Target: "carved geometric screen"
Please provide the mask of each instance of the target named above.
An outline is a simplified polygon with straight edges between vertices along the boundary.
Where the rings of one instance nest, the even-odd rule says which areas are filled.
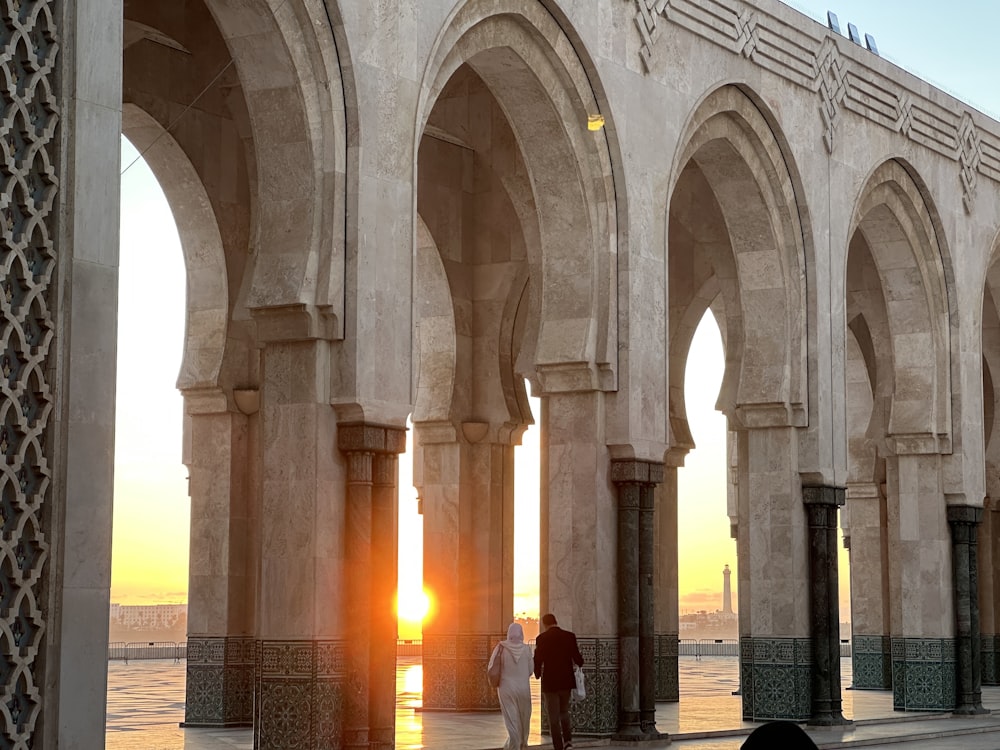
[[[35,673],[45,630],[42,608],[43,576],[49,550],[42,525],[42,510],[50,492],[51,474],[48,455],[53,403],[48,377],[49,355],[54,329],[49,303],[55,260],[53,241],[56,212],[59,110],[57,106],[55,66],[58,50],[55,19],[57,0],[0,0],[0,88],[2,92],[2,118],[0,122],[0,395],[0,452],[4,456],[0,476],[0,750],[30,748],[41,707],[41,677]]]

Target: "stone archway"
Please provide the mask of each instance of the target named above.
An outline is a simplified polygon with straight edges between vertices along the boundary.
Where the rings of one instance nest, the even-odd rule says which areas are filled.
[[[736,531],[740,564],[740,621],[744,717],[755,719],[790,715],[830,723],[840,721],[838,633],[829,621],[836,623],[837,581],[835,550],[836,508],[844,501],[838,488],[802,485],[798,443],[807,408],[806,266],[803,227],[805,213],[796,198],[798,179],[764,106],[741,88],[730,86],[714,91],[696,108],[681,144],[669,205],[670,393],[671,431],[677,450],[690,442],[682,400],[683,374],[692,325],[710,306],[716,306],[725,332],[726,368],[719,403],[737,434],[734,447],[738,478]],[[664,593],[676,597],[676,579]],[[834,611],[817,611],[819,601]],[[824,598],[809,595],[815,590],[825,591]],[[814,558],[809,551],[828,550]]]
[[[886,532],[872,535],[865,530],[881,522],[879,514],[850,512],[851,537],[858,531],[881,546],[863,549],[852,543],[852,571],[889,560],[883,600],[867,602],[869,610],[888,611],[888,633],[856,633],[872,644],[865,657],[880,674],[887,674],[885,661],[890,659],[895,708],[900,709],[952,708],[955,704],[954,685],[969,671],[971,635],[955,632],[957,589],[969,589],[970,567],[953,569],[953,553],[961,545],[974,508],[945,505],[942,466],[952,449],[951,348],[951,307],[945,251],[941,246],[934,211],[910,171],[897,161],[889,161],[876,168],[864,189],[855,214],[848,263],[848,320],[858,344],[869,350],[866,368],[874,403],[867,433],[885,460]],[[859,612],[859,621],[884,621],[877,611]],[[959,704],[979,699],[968,694]],[[881,654],[874,654],[877,635]],[[934,568],[933,581],[925,572]]]
[[[580,452],[582,466],[608,472],[606,438],[601,432],[604,390],[614,387],[616,335],[615,310],[617,206],[606,133],[587,131],[587,115],[598,111],[593,85],[564,29],[538,4],[515,0],[497,4],[486,17],[474,2],[459,7],[437,40],[424,80],[419,129],[417,209],[444,262],[438,289],[447,289],[455,327],[454,377],[441,379],[434,417],[422,409],[424,375],[417,373],[418,409],[414,420],[420,451],[425,538],[437,538],[480,502],[484,519],[458,534],[452,547],[425,544],[425,572],[450,569],[459,560],[465,561],[457,589],[441,576],[427,585],[446,587],[454,616],[424,628],[424,706],[479,707],[494,705],[480,668],[492,644],[504,631],[512,613],[512,561],[513,447],[530,418],[522,381],[527,377],[540,386],[548,444],[542,448],[549,474],[542,489],[541,601],[586,643],[613,638],[618,622],[602,601],[614,597],[615,566],[597,562],[593,533],[615,533],[615,510],[591,475],[574,468],[573,452]],[[578,728],[590,734],[610,734],[619,726],[616,690],[598,690]],[[591,684],[617,680],[616,661],[590,660]],[[462,164],[475,189],[462,196]],[[481,481],[461,477],[490,476],[491,486],[474,491]],[[460,233],[454,219],[465,205]]]

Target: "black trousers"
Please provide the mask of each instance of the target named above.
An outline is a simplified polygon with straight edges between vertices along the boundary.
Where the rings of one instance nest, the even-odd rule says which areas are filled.
[[[554,750],[563,750],[571,741],[570,689],[550,692],[542,692],[541,696],[547,712]]]

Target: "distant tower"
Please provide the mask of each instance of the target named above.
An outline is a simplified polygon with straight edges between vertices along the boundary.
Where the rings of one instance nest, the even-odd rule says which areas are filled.
[[[724,582],[723,587],[723,614],[733,615],[731,596],[731,584],[730,580],[731,574],[728,564],[726,564],[723,571]]]

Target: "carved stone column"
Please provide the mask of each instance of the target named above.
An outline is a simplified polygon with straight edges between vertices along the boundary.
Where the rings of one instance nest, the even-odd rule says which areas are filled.
[[[654,487],[663,480],[663,468],[661,464],[632,460],[617,460],[612,462],[611,477],[616,486],[618,495],[618,574],[619,664],[620,709],[617,739],[647,739],[660,736],[655,727],[654,598],[652,582],[654,570]]]
[[[837,725],[846,723],[842,711],[840,676],[838,567],[837,548],[838,510],[845,502],[844,488],[821,486],[803,486],[802,495],[808,518],[810,594],[810,620],[813,650],[812,681],[812,711],[809,723],[819,725]]]
[[[347,488],[347,515],[345,529],[347,572],[344,612],[348,633],[343,748],[389,750],[394,746],[395,698],[396,619],[393,602],[397,586],[397,506],[396,483],[398,454],[405,450],[405,430],[396,427],[357,423],[338,425],[338,446],[348,459]]]
[[[956,635],[956,698],[955,713],[964,715],[988,713],[982,705],[981,688],[981,654],[978,594],[977,545],[978,529],[983,513],[982,508],[969,506],[951,505],[947,507],[947,516],[952,538],[952,549]]]

